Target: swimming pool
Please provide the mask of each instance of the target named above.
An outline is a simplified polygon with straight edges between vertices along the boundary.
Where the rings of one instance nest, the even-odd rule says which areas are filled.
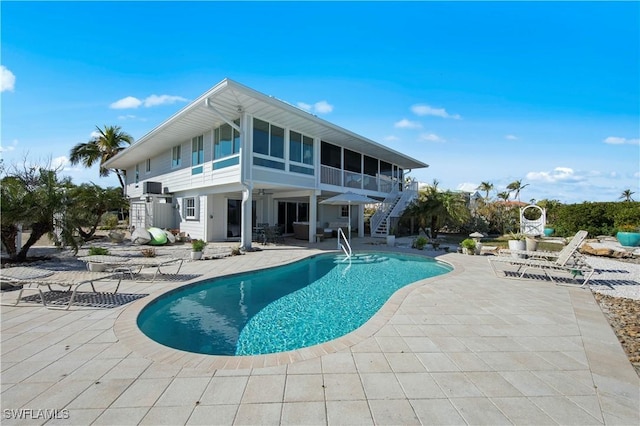
[[[397,290],[415,281],[443,274],[453,270],[449,265],[425,257],[390,253],[372,253],[357,253],[351,260],[345,260],[343,255],[323,254],[284,266],[219,278],[182,287],[166,294],[153,301],[142,310],[137,319],[138,326],[144,334],[161,344],[180,350],[210,355],[257,355],[293,350],[329,341],[353,331],[368,321]]]

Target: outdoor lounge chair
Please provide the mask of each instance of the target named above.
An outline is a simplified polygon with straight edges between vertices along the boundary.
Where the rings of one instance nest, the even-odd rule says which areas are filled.
[[[117,283],[113,294],[117,293],[122,277],[120,273],[114,272],[65,271],[55,271],[30,267],[16,267],[12,268],[6,268],[1,270],[0,279],[9,283],[22,286],[18,294],[16,301],[12,306],[17,306],[20,302],[24,291],[37,291],[44,306],[51,309],[62,309],[57,307],[51,307],[47,304],[45,296],[40,287],[45,286],[53,293],[52,286],[61,286],[67,288],[67,292],[72,292],[69,301],[65,309],[67,310],[72,306],[78,290],[82,286],[89,284],[95,294],[97,293],[94,284],[97,281],[115,279],[117,278]]]
[[[177,275],[182,267],[183,259],[178,258],[158,256],[159,257],[130,257],[107,255],[96,255],[90,256],[78,257],[79,260],[89,263],[97,263],[104,264],[107,269],[116,272],[127,272],[133,280],[133,275],[138,275],[146,268],[154,268],[154,273],[149,281],[154,282],[158,274],[163,275],[167,274],[160,269],[172,264],[178,264],[177,270],[172,275]]]
[[[494,256],[487,258],[496,276],[500,276],[496,267],[496,264],[508,265],[517,267],[516,274],[516,279],[522,279],[529,269],[540,269],[551,281],[556,282],[548,272],[553,271],[569,272],[575,277],[580,275],[584,278],[581,287],[585,286],[595,271],[577,251],[579,246],[586,235],[586,231],[580,231],[568,245],[564,249],[560,251],[555,259],[546,259],[542,257],[531,256],[527,258],[517,258],[505,256]],[[504,270],[506,278],[512,278],[507,274]]]
[[[576,233],[566,246],[565,245],[561,251],[537,251],[502,249],[498,251],[498,255],[502,256],[506,255],[513,257],[543,258],[549,260],[556,258],[573,255],[578,250],[582,243],[588,235],[588,231],[581,230]],[[515,254],[516,256],[510,256]]]

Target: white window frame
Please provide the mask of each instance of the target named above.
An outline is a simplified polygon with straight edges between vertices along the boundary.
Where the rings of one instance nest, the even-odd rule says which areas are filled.
[[[349,216],[349,206],[347,205],[342,205],[341,208],[340,213],[340,217],[343,218],[348,218]]]
[[[181,145],[177,145],[173,147],[172,146],[171,157],[171,167],[173,168],[177,168],[181,166]]]
[[[135,175],[134,177],[136,186],[139,182],[139,164],[136,164],[135,167]]]
[[[183,200],[183,215],[185,219],[190,220],[198,220],[199,214],[199,208],[198,197],[184,197]]]
[[[191,166],[197,166],[205,163],[204,154],[204,139],[203,135],[200,135],[193,138],[192,137],[191,150],[191,162],[192,162]],[[194,163],[193,159],[194,155],[194,153],[202,151],[202,158],[200,162]],[[194,152],[194,145],[197,148]]]
[[[151,160],[152,159],[148,158],[145,163],[145,171],[148,175],[151,171]]]

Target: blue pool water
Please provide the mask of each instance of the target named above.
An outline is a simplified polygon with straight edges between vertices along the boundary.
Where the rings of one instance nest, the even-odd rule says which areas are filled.
[[[259,271],[219,278],[179,288],[157,299],[144,308],[137,319],[138,326],[148,337],[166,346],[195,353],[219,355],[252,355],[272,353],[302,348],[331,340],[344,335],[360,327],[376,313],[395,291],[413,282],[449,272],[452,268],[445,264],[426,257],[386,253],[359,253],[350,260],[344,260],[344,256],[332,254],[320,255],[287,265]]]

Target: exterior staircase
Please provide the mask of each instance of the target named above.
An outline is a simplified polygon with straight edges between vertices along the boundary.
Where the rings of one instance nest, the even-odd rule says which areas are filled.
[[[377,211],[370,217],[371,233],[371,237],[384,237],[388,236],[391,230],[393,220],[400,217],[411,202],[417,197],[418,191],[418,185],[417,181],[413,180],[404,185],[403,191],[393,190],[380,205]]]

